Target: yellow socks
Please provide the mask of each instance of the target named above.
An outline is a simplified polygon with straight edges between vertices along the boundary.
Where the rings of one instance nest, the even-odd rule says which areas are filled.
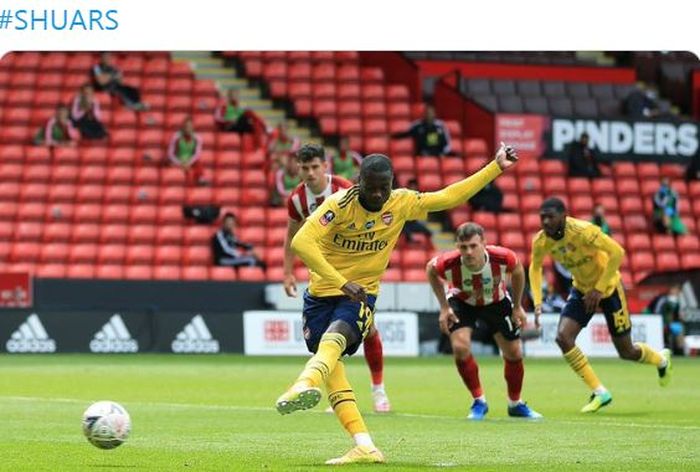
[[[326,380],[326,385],[330,404],[333,408],[335,413],[345,430],[353,437],[360,433],[367,433],[367,428],[357,407],[355,396],[346,376],[344,365],[340,360],[336,364],[334,369]]]
[[[652,364],[658,368],[663,367],[665,360],[663,356],[652,348],[648,344],[639,342],[634,344],[641,350],[641,356],[637,361],[641,363]]]
[[[338,333],[325,333],[321,338],[317,352],[307,363],[304,369],[295,382],[305,382],[314,387],[321,387],[334,369],[339,359],[346,348],[346,341],[345,337]]]
[[[580,376],[590,389],[595,391],[600,389],[602,385],[589,363],[587,358],[577,345],[575,347],[566,353],[564,353],[564,357],[572,369]]]

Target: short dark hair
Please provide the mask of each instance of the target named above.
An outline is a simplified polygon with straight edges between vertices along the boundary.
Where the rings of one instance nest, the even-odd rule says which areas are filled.
[[[468,222],[460,225],[457,229],[455,235],[455,241],[465,241],[472,238],[475,235],[479,235],[483,240],[484,236],[484,228],[480,225],[476,223],[472,222]]]
[[[360,168],[360,175],[365,175],[368,173],[391,173],[393,176],[393,167],[390,159],[386,155],[380,154],[370,154],[363,159]]]
[[[540,207],[540,211],[543,211],[551,209],[555,210],[559,214],[566,212],[566,207],[564,203],[560,198],[555,197],[546,198],[542,203]]]
[[[314,143],[306,143],[298,150],[296,156],[299,162],[309,162],[314,159],[318,158],[322,161],[326,161],[326,155],[324,147],[322,145]]]
[[[234,213],[230,211],[228,211],[223,215],[223,219],[229,218],[229,217],[234,219],[235,221],[236,219],[236,217]]]

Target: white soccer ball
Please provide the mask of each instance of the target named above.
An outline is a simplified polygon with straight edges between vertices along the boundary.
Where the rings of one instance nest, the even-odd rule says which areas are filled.
[[[131,419],[126,409],[117,403],[110,401],[100,401],[90,405],[84,413],[82,423],[83,432],[89,442],[95,446],[102,449],[112,449],[118,447],[128,438],[131,428]]]

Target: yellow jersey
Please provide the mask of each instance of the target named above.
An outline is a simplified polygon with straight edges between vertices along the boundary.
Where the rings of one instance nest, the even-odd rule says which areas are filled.
[[[615,240],[603,233],[599,227],[589,222],[566,216],[564,235],[559,241],[548,237],[544,231],[540,230],[533,239],[529,273],[533,299],[535,306],[542,304],[542,263],[545,255],[549,255],[564,266],[573,275],[573,286],[584,294],[594,289],[603,293],[603,298],[611,295],[620,280],[619,270],[625,251]]]
[[[343,294],[341,287],[350,281],[361,285],[368,294],[377,295],[379,291],[379,282],[388,265],[391,254],[406,221],[426,218],[428,212],[451,208],[464,202],[502,172],[494,161],[469,178],[451,185],[437,192],[421,193],[406,189],[394,189],[380,211],[370,212],[359,203],[359,186],[338,192],[329,197],[311,214],[292,240],[292,248],[310,269],[309,293],[314,296],[334,296]]]

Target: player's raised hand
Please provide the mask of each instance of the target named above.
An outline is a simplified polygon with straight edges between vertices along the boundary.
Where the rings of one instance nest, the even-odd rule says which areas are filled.
[[[287,296],[297,298],[297,293],[296,280],[294,274],[285,275],[283,282],[284,288]]]
[[[363,303],[367,303],[367,295],[364,288],[360,285],[354,282],[348,281],[341,288],[344,294],[351,298],[354,302],[355,301]]]
[[[501,142],[499,148],[496,153],[495,160],[499,166],[502,170],[506,170],[516,164],[518,160],[517,152],[513,147]]]
[[[448,306],[440,308],[439,321],[439,325],[440,329],[444,334],[449,335],[449,330],[454,324],[459,322],[459,318],[455,314],[452,309]]]

